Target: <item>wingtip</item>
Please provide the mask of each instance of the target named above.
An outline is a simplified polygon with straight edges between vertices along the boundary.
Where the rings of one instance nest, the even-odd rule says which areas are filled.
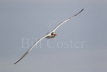
[[[15,62],[14,65],[16,64]]]
[[[83,7],[82,12],[84,9]]]
[[[15,62],[14,65],[17,63],[19,62]]]
[[[83,11],[85,9],[83,8],[81,11]]]

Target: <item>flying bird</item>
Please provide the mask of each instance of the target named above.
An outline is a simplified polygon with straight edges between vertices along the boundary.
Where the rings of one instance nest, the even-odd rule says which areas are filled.
[[[17,63],[27,55],[32,49],[33,47],[34,49],[34,46],[38,44],[42,39],[47,38],[47,39],[54,38],[56,35],[55,31],[63,24],[74,17],[81,13],[84,9],[81,10],[81,11],[69,18],[65,20],[56,26],[53,30],[49,32],[44,36],[36,41],[24,54],[19,60],[14,63],[15,65]]]

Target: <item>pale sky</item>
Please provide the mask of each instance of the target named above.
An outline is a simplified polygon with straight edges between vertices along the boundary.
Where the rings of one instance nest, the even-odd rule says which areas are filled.
[[[45,1],[39,0],[0,0],[0,52],[0,72],[107,72],[107,37],[107,19],[107,1],[105,0],[43,0]],[[28,55],[23,58],[20,62],[15,65],[14,64],[27,50],[36,40],[44,36],[48,32],[50,31],[61,22],[75,14],[79,12],[79,11],[84,8],[84,11],[80,14],[74,18],[70,20],[57,29],[56,32],[57,36],[53,39],[43,39],[38,45],[34,47]]]

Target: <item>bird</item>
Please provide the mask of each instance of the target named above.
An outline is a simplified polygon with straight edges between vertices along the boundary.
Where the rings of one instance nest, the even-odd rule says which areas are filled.
[[[17,63],[25,57],[34,47],[35,46],[42,40],[45,38],[50,39],[51,38],[53,38],[58,35],[54,32],[58,29],[58,28],[66,22],[68,21],[82,12],[84,9],[82,9],[82,10],[78,12],[78,13],[70,17],[57,25],[53,30],[49,32],[44,36],[36,41],[29,49],[25,52],[21,58],[14,63],[15,65]]]

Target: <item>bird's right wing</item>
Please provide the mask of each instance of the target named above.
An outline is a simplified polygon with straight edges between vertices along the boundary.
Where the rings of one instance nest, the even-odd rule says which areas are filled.
[[[84,9],[81,10],[81,11],[69,18],[57,25],[52,31],[53,32],[57,31],[55,30],[57,29],[63,24],[74,17],[81,13]]]
[[[45,38],[47,35],[39,39],[29,48],[19,60],[14,63],[15,65],[17,63],[23,58],[30,52],[33,47],[34,49],[34,46],[38,44],[41,40]]]

